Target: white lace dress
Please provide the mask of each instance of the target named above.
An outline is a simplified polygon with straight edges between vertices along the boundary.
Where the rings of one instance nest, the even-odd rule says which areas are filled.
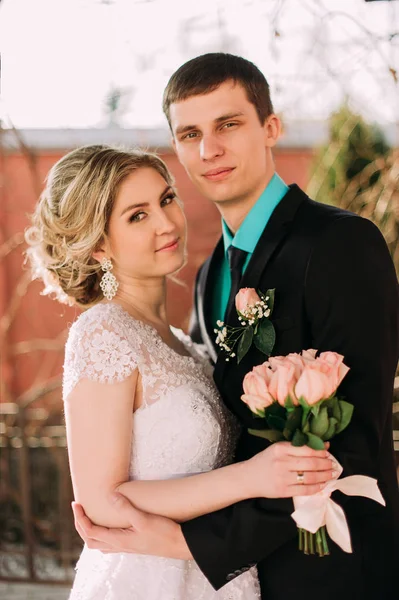
[[[133,415],[133,437],[130,466],[130,478],[151,480],[174,478],[211,470],[231,462],[237,435],[237,424],[222,403],[213,383],[212,368],[201,352],[201,347],[192,343],[189,337],[179,330],[174,330],[175,335],[181,340],[190,356],[182,356],[165,344],[154,328],[134,319],[120,305],[109,303],[98,305],[83,313],[71,327],[66,347],[63,396],[66,403],[69,393],[82,377],[108,384],[123,380],[137,367],[141,375],[143,386],[143,404]],[[256,568],[252,568],[228,583],[216,593],[194,561],[188,561],[123,553],[106,555],[85,546],[77,565],[77,572],[69,600],[254,600],[260,597]]]

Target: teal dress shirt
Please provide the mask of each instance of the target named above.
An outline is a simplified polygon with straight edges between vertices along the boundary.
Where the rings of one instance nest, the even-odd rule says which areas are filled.
[[[222,222],[222,233],[224,244],[224,258],[218,270],[215,274],[215,280],[213,288],[212,314],[214,326],[218,320],[224,321],[225,313],[229,297],[231,284],[230,270],[228,260],[227,250],[231,245],[242,250],[246,251],[248,255],[243,267],[243,274],[247,267],[257,244],[274,210],[280,201],[285,195],[289,188],[279,176],[275,173],[258,200],[246,217],[234,236],[223,219]]]

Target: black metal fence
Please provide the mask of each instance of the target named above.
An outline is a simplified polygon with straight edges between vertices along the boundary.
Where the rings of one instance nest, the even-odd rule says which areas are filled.
[[[65,431],[62,414],[49,414],[44,408],[22,409],[15,404],[0,404],[2,416],[0,430],[0,580],[7,581],[56,582],[65,583],[73,579],[73,569],[83,544],[74,529],[71,507],[72,493],[67,454]]]
[[[0,580],[67,584],[73,579],[74,567],[81,550],[82,543],[74,528],[71,508],[72,492],[67,453],[65,430],[62,413],[49,413],[43,408],[21,408],[16,403],[0,404],[1,419],[0,426]],[[394,440],[397,466],[399,470],[399,401],[394,403]],[[396,394],[399,394],[399,377],[396,383]]]

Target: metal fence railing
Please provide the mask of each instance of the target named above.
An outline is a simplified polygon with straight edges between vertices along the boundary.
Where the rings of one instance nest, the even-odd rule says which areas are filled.
[[[73,497],[67,455],[65,430],[62,413],[49,415],[45,409],[21,409],[17,404],[3,403],[0,407],[1,418],[0,427],[0,581],[11,581],[66,584],[72,581],[76,562],[81,551],[82,543],[75,530],[70,504]],[[399,378],[395,381],[394,426],[394,442],[396,461],[399,476],[399,392]]]
[[[0,426],[0,580],[7,581],[55,582],[66,583],[73,579],[73,569],[82,547],[82,543],[74,528],[70,504],[73,498],[67,456],[65,430],[62,414],[49,415],[45,409],[22,409],[15,404],[0,404],[2,419]]]

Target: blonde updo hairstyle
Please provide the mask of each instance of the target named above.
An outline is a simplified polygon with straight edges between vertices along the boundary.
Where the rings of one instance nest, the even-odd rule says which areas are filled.
[[[26,253],[32,269],[34,279],[42,279],[45,285],[44,295],[52,294],[60,302],[78,305],[85,308],[95,304],[104,298],[99,284],[102,274],[101,265],[91,256],[107,235],[109,221],[118,189],[122,181],[130,174],[139,168],[148,167],[155,169],[164,179],[168,185],[173,186],[175,182],[164,162],[154,154],[138,150],[125,150],[102,145],[92,145],[76,149],[67,154],[52,167],[47,177],[46,185],[32,216],[32,225],[24,234],[29,247]]]

